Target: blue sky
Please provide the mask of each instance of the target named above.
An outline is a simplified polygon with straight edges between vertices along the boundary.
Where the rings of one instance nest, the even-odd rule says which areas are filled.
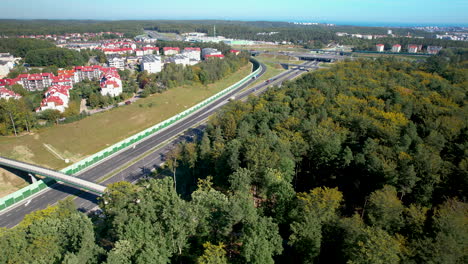
[[[372,22],[402,24],[451,24],[468,25],[468,0],[335,0],[241,0],[233,1],[211,0],[200,1],[190,0],[139,0],[135,1],[127,0],[0,0],[1,18],[32,19],[99,19],[110,20],[133,19],[197,19],[258,20],[328,22],[358,22],[365,23]]]

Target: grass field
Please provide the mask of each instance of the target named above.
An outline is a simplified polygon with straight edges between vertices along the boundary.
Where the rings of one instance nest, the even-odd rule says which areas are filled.
[[[155,94],[147,98],[141,99],[130,105],[112,109],[112,110],[94,115],[73,123],[44,128],[37,130],[33,133],[16,137],[0,137],[0,155],[11,158],[37,164],[55,169],[63,168],[68,165],[58,157],[67,158],[74,162],[84,158],[131,135],[143,130],[172,116],[188,108],[235,83],[250,73],[251,65],[249,64],[237,72],[222,80],[208,86],[198,85],[177,87],[160,94]]]
[[[276,55],[266,54],[262,54],[260,55],[255,57],[258,61],[262,62],[267,66],[267,70],[264,75],[260,77],[257,81],[251,84],[247,89],[256,85],[279,74],[286,70],[278,63],[285,63],[300,64],[304,62],[285,55]]]
[[[0,197],[2,197],[8,194],[26,186],[29,184],[25,179],[24,175],[20,177],[13,173],[5,169],[1,168],[0,169]]]

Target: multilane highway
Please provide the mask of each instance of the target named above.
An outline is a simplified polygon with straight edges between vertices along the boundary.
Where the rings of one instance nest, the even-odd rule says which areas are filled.
[[[171,126],[140,143],[117,154],[88,169],[77,174],[79,178],[94,182],[98,182],[102,178],[107,175],[113,175],[99,184],[106,185],[123,180],[131,182],[135,182],[146,175],[154,168],[164,162],[164,154],[168,152],[174,145],[185,139],[182,134],[189,129],[195,127],[202,128],[201,125],[213,114],[221,107],[227,103],[229,98],[235,95],[236,100],[244,98],[252,94],[257,94],[264,91],[269,85],[280,85],[283,81],[292,79],[305,71],[298,69],[291,69],[271,78],[269,83],[264,82],[257,85],[244,91],[251,83],[257,80],[251,79],[245,84],[189,117]],[[10,228],[16,225],[23,219],[25,215],[34,211],[46,208],[46,207],[66,198],[67,196],[80,194],[74,201],[80,211],[87,212],[97,207],[98,196],[92,193],[82,192],[73,187],[58,183],[38,194],[34,196],[29,200],[21,202],[9,209],[7,209],[0,213],[0,226]],[[260,77],[265,72],[266,66],[262,64],[263,68],[259,75]],[[307,65],[316,64],[316,62],[306,62]],[[121,168],[127,163],[127,167]],[[137,161],[132,164],[135,159]],[[145,154],[143,158],[141,156]]]

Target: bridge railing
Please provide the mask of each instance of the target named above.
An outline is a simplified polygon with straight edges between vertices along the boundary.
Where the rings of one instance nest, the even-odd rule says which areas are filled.
[[[176,115],[157,124],[123,140],[82,160],[67,167],[59,171],[69,175],[75,174],[86,168],[98,163],[114,154],[123,150],[145,139],[178,122],[205,107],[217,99],[236,89],[244,84],[254,76],[261,72],[262,68],[258,61],[251,59],[254,71],[244,78],[236,83],[212,96],[192,107]],[[0,198],[0,211],[5,209],[14,204],[23,200],[55,183],[57,181],[47,178],[43,180],[40,180],[4,197]]]

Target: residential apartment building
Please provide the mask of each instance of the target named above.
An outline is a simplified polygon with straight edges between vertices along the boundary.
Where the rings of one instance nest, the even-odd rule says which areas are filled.
[[[125,68],[125,60],[124,58],[116,57],[112,57],[114,58],[110,58],[108,62],[109,67],[113,67],[118,69],[120,70],[124,70]]]
[[[45,98],[42,101],[39,108],[36,109],[36,112],[38,112],[50,109],[53,110],[57,110],[63,113],[68,106],[70,96],[69,92],[70,86],[58,85],[54,85],[49,87],[49,88],[44,95]]]
[[[180,48],[176,47],[164,47],[163,50],[164,55],[172,55],[179,54],[180,52]]]
[[[392,46],[392,52],[397,53],[401,51],[401,46],[400,44],[396,44]]]
[[[383,52],[384,50],[384,44],[377,44],[376,47],[377,52]]]
[[[135,52],[136,56],[143,56],[144,55],[144,51],[141,49],[136,49]]]
[[[159,53],[159,49],[160,48],[156,47],[147,46],[142,48],[143,52],[143,55],[149,55],[153,54],[157,55],[161,54]]]
[[[4,99],[9,100],[10,98],[13,99],[17,99],[21,98],[21,96],[10,90],[6,88],[2,87],[0,89],[0,99]]]
[[[438,54],[442,48],[441,46],[427,46],[427,53],[432,54]]]
[[[216,49],[210,48],[206,48],[202,49],[202,55],[203,59],[205,59],[208,57],[206,56],[213,57],[213,55],[222,55],[222,53]]]
[[[417,53],[418,51],[418,46],[416,45],[408,45],[408,52],[411,53]]]
[[[184,66],[189,65],[190,63],[190,58],[182,54],[178,54],[171,57],[167,58],[167,62],[170,63],[180,64]]]
[[[0,78],[6,77],[12,68],[13,70],[14,64],[15,63],[8,61],[1,61],[0,59]]]
[[[156,73],[161,72],[162,68],[162,66],[161,57],[156,55],[144,55],[141,61],[141,69],[142,71],[146,71],[149,73]]]
[[[222,54],[209,54],[204,56],[205,60],[212,58],[215,58],[224,59],[225,56]]]
[[[186,56],[191,60],[198,60],[198,62],[201,58],[201,50],[200,48],[192,47],[187,47],[186,49],[185,47],[181,54],[185,55]]]
[[[39,74],[21,74],[15,79],[17,79],[16,83],[21,84],[26,90],[31,91],[43,90],[51,86],[52,82],[52,78],[55,77],[54,74],[50,73],[41,73]]]
[[[122,80],[121,82],[120,76],[115,68],[106,68],[108,69],[103,69],[103,73],[102,73],[100,81],[101,93],[104,96],[109,95],[113,97],[120,95],[123,91]]]
[[[5,88],[7,86],[11,86],[15,84],[18,79],[0,79],[0,88]]]
[[[75,75],[78,82],[80,82],[84,80],[98,80],[100,77],[101,73],[101,69],[102,67],[98,65],[95,65],[91,66],[76,66],[74,69],[74,75]]]

